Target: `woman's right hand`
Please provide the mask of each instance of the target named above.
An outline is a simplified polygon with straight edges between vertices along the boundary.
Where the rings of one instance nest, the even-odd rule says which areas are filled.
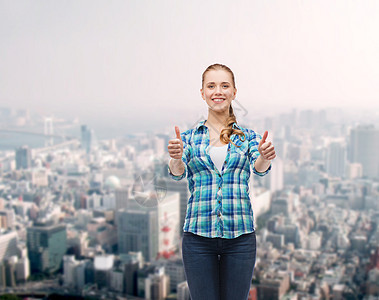
[[[180,131],[178,126],[175,126],[176,138],[174,139],[169,140],[168,145],[168,151],[171,158],[176,159],[181,159],[183,154],[183,142],[180,135]]]

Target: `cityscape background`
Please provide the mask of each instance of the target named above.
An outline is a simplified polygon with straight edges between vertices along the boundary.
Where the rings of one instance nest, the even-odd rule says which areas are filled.
[[[190,299],[181,258],[181,236],[189,193],[187,179],[175,180],[168,172],[167,142],[175,136],[174,126],[179,126],[181,133],[207,118],[207,107],[200,96],[201,74],[208,65],[219,62],[234,70],[238,92],[233,105],[239,124],[261,133],[267,130],[277,152],[271,172],[262,178],[251,175],[250,188],[257,233],[257,260],[249,296],[249,300],[258,299],[379,299],[379,100],[379,38],[377,34],[379,5],[378,1],[272,1],[208,1],[204,2],[144,1],[0,1],[0,293],[40,299],[58,294],[86,299]]]

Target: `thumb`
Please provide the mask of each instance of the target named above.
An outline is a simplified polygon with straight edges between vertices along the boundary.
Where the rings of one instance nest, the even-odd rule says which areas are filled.
[[[180,131],[178,126],[175,126],[176,138],[178,138],[181,142],[182,140],[180,135]]]
[[[264,135],[263,136],[261,142],[260,140],[260,145],[261,145],[266,142],[267,137],[268,135],[268,131],[265,131]]]

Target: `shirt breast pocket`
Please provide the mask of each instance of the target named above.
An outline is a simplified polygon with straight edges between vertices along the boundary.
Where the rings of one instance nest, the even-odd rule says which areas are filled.
[[[248,160],[248,148],[249,148],[247,143],[239,143],[240,148],[233,145],[232,145],[230,153],[229,161],[229,165],[235,168],[245,168]]]
[[[246,143],[241,143],[238,145],[239,147],[233,145],[232,150],[232,154],[233,152],[239,155],[244,156],[246,155],[247,157],[248,151],[248,144]]]

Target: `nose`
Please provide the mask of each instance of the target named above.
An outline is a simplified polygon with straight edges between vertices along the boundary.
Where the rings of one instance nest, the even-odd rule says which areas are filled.
[[[216,94],[221,94],[221,86],[216,86]]]

